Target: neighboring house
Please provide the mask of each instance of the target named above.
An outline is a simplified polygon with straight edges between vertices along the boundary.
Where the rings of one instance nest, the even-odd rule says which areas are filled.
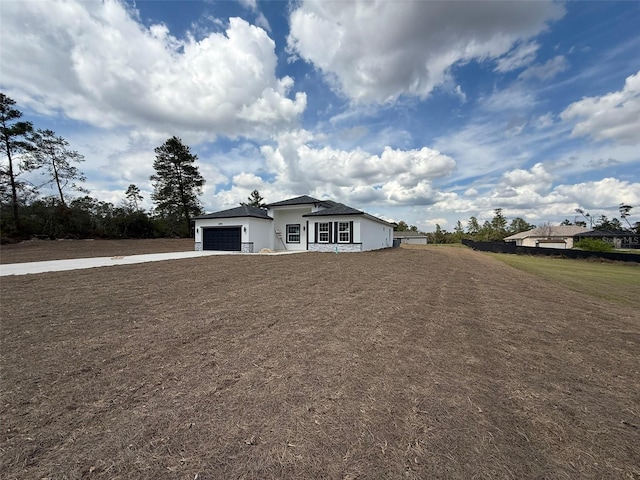
[[[578,234],[589,231],[587,228],[578,226],[542,226],[504,238],[504,242],[514,242],[519,246],[565,249],[569,249],[573,248],[574,238]]]
[[[628,231],[604,230],[592,230],[576,234],[574,238],[575,242],[585,239],[598,239],[606,241],[612,244],[617,249],[640,249],[640,234]]]
[[[428,241],[428,237],[422,233],[411,231],[394,231],[393,237],[397,244],[406,244],[423,245],[427,245]]]
[[[356,252],[391,247],[393,243],[393,225],[364,212],[330,200],[319,200],[306,195],[266,205],[267,209],[245,206],[195,217],[195,249],[251,252],[258,252],[264,249],[277,250],[335,252]]]

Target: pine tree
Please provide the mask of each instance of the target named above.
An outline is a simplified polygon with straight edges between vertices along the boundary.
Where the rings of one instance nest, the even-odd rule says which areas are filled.
[[[136,212],[140,211],[139,202],[143,201],[143,196],[141,195],[140,190],[135,184],[130,184],[125,194],[127,206],[130,210]]]
[[[19,232],[21,227],[18,209],[19,199],[19,194],[27,188],[27,184],[19,180],[19,174],[28,169],[23,162],[18,161],[18,156],[30,150],[30,145],[26,138],[33,128],[31,122],[17,121],[22,116],[22,112],[14,108],[16,102],[0,92],[0,150],[6,157],[6,166],[4,162],[0,170],[0,189],[3,193],[9,190],[15,228]]]
[[[30,154],[27,164],[34,169],[43,169],[46,177],[45,184],[53,184],[57,191],[60,202],[64,207],[68,206],[63,192],[67,187],[78,192],[89,193],[86,189],[76,183],[87,180],[82,171],[72,164],[84,162],[84,156],[76,151],[69,149],[69,143],[62,137],[57,135],[51,129],[43,130],[39,129],[31,136],[35,148]]]
[[[186,231],[182,230],[182,234],[188,234],[190,230],[190,220],[192,216],[200,214],[202,210],[198,197],[202,192],[205,181],[199,172],[198,167],[194,164],[197,159],[196,155],[192,154],[189,147],[183,144],[180,138],[174,136],[155,149],[156,159],[153,164],[156,174],[149,177],[153,181],[154,191],[151,196],[156,206],[156,212],[167,219],[177,221],[186,227]]]
[[[252,191],[251,195],[247,198],[248,202],[241,202],[241,205],[246,206],[250,206],[260,208],[266,208],[267,205],[264,202],[264,198],[260,194],[257,189]]]

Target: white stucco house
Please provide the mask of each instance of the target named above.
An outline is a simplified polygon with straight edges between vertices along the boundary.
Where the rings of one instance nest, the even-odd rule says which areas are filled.
[[[569,249],[573,248],[573,237],[579,234],[590,230],[586,228],[578,226],[547,226],[549,225],[518,233],[504,238],[504,242],[515,242],[517,246],[548,248],[565,249]]]
[[[195,250],[241,251],[247,253],[260,252],[263,248],[278,251],[357,252],[393,247],[393,224],[346,205],[329,200],[320,200],[304,195],[266,205],[266,209],[244,206],[194,217],[195,227]]]

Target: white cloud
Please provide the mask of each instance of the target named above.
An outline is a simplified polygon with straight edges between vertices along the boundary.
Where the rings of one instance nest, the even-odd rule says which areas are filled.
[[[560,117],[567,122],[574,120],[578,121],[572,132],[572,137],[590,136],[598,140],[610,139],[625,144],[640,144],[640,71],[626,78],[624,88],[620,91],[610,93],[597,97],[588,97],[573,103],[562,112]]]
[[[618,216],[618,205],[622,202],[637,206],[640,202],[640,184],[609,177],[598,180],[574,184],[563,184],[552,186],[550,176],[539,163],[529,170],[514,170],[505,174],[499,184],[475,197],[463,198],[453,192],[441,193],[436,202],[426,209],[434,216],[443,216],[454,222],[459,219],[464,222],[473,214],[482,221],[493,217],[493,209],[500,207],[507,218],[522,217],[533,223],[548,222],[559,223],[563,218],[573,220],[576,208],[584,207],[594,216],[605,214],[611,218]]]
[[[271,27],[267,19],[264,15],[264,14],[260,12],[257,16],[255,21],[257,26],[258,26],[269,32],[271,32]]]
[[[507,187],[518,188],[526,188],[536,192],[545,191],[551,187],[554,178],[553,175],[546,171],[542,163],[537,163],[529,170],[515,169],[504,173],[502,177],[502,184]]]
[[[444,218],[433,218],[431,219],[427,219],[422,222],[422,225],[424,225],[428,227],[431,227],[435,229],[436,225],[440,225],[438,226],[443,227],[448,224],[448,220]]]
[[[449,175],[455,168],[456,164],[452,158],[426,147],[419,149],[403,150],[385,147],[379,155],[369,153],[359,148],[352,150],[341,150],[326,146],[318,147],[314,146],[314,137],[307,131],[298,131],[282,135],[278,140],[278,146],[263,146],[262,151],[269,170],[276,175],[275,184],[287,191],[308,192],[320,197],[330,196],[346,203],[352,202],[359,205],[375,202],[386,202],[390,204],[431,204],[437,196],[431,185],[432,180]]]
[[[498,58],[510,51],[514,44],[528,39],[544,30],[548,22],[562,18],[565,8],[554,2],[367,2],[361,1],[339,2],[320,2],[304,1],[290,15],[291,32],[288,38],[289,51],[319,68],[333,88],[356,102],[389,102],[403,95],[426,97],[435,87],[446,82],[450,67],[460,62]],[[505,59],[503,69],[509,63]]]
[[[533,65],[521,73],[518,78],[525,80],[536,78],[543,81],[550,79],[568,68],[568,63],[563,55],[559,55],[542,64]]]
[[[515,70],[531,64],[535,59],[537,51],[540,47],[538,43],[534,41],[531,42],[523,43],[504,56],[498,59],[495,71],[503,73]]]
[[[554,117],[552,113],[550,112],[549,112],[545,114],[538,117],[534,123],[535,126],[542,129],[547,128],[553,125],[554,121]]]
[[[613,178],[605,178],[598,181],[587,182],[570,185],[560,185],[555,188],[556,192],[564,197],[566,202],[574,202],[588,208],[593,208],[612,207],[617,209],[618,205],[623,202],[632,205],[636,205],[640,204],[640,183],[634,183]]]
[[[455,94],[459,97],[463,104],[464,103],[465,103],[467,99],[467,97],[465,93],[462,89],[460,85],[457,85],[455,89]]]
[[[257,0],[238,0],[240,4],[244,7],[249,9],[253,11],[256,11],[258,7],[257,4]]]
[[[479,103],[480,107],[489,112],[503,112],[509,110],[514,110],[521,114],[524,110],[534,108],[537,102],[535,93],[525,88],[520,84],[516,84],[501,90],[494,90],[490,95],[479,97]]]
[[[0,64],[3,73],[2,86],[16,101],[41,113],[60,111],[72,119],[107,128],[125,126],[149,129],[167,136],[177,131],[204,139],[217,135],[262,137],[295,126],[306,105],[306,94],[298,92],[290,99],[293,81],[290,77],[277,78],[275,74],[277,59],[274,42],[264,30],[238,18],[231,18],[225,32],[214,32],[198,40],[189,35],[184,41],[173,37],[165,25],[153,25],[147,28],[138,21],[137,12],[114,0],[100,2],[4,2],[2,9],[3,19],[0,40],[3,46]]]

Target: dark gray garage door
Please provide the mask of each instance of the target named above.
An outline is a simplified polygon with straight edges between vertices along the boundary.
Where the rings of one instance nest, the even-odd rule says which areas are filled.
[[[218,227],[214,228],[207,228],[203,229],[203,249],[206,250],[229,251],[241,251],[241,227]]]

